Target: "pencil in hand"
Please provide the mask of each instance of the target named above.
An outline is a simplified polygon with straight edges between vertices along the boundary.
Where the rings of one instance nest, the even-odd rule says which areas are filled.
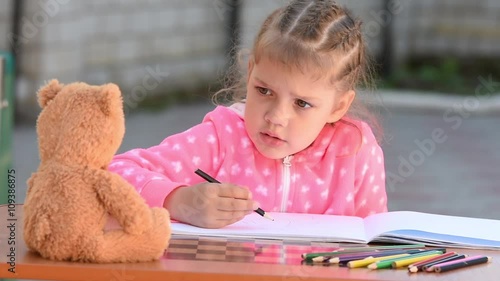
[[[199,169],[198,169],[194,172],[198,175],[207,181],[211,183],[220,183],[219,181]],[[263,210],[260,207],[255,210],[254,211],[265,218],[266,218],[273,221],[275,220],[270,216]]]
[[[255,210],[254,211],[260,215],[270,220],[275,221],[273,220],[275,219],[270,216],[263,210],[260,207]]]

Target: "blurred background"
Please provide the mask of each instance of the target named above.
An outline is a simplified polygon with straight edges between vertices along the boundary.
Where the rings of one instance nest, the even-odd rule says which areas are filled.
[[[64,83],[82,81],[91,84],[116,83],[122,89],[127,120],[127,131],[120,152],[137,147],[146,147],[157,144],[166,136],[182,131],[199,122],[213,108],[209,96],[220,88],[220,82],[237,49],[249,48],[264,18],[272,11],[287,2],[275,0],[153,0],[144,1],[124,0],[5,0],[0,2],[1,108],[1,154],[0,187],[2,203],[6,202],[7,171],[10,167],[16,171],[16,201],[24,202],[26,180],[37,168],[39,159],[35,126],[39,108],[36,101],[36,91],[50,79],[55,78]],[[439,0],[339,0],[364,22],[363,28],[375,63],[377,90],[371,93],[384,130],[384,137],[381,143],[385,153],[389,210],[411,210],[444,214],[500,219],[500,146],[500,0]]]

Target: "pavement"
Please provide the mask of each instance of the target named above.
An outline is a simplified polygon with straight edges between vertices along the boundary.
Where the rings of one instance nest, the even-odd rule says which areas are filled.
[[[377,96],[379,103],[378,107],[384,132],[384,138],[382,145],[385,155],[387,182],[388,205],[390,211],[407,210],[459,216],[500,219],[500,205],[498,201],[500,197],[500,95],[446,96],[432,93],[394,92],[382,92]],[[137,112],[127,115],[126,124],[127,131],[119,152],[138,147],[147,147],[158,144],[168,135],[180,132],[201,121],[202,117],[214,107],[207,103],[171,107],[161,112]],[[36,132],[33,124],[20,124],[15,127],[13,145],[14,167],[21,183],[17,197],[24,201],[26,180],[37,167],[39,163]]]

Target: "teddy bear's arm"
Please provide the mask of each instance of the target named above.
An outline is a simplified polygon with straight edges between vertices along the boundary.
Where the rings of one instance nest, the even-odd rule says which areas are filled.
[[[152,224],[152,215],[150,210],[144,200],[131,185],[118,175],[107,171],[99,170],[93,170],[95,173],[93,177],[95,181],[93,185],[99,197],[107,210],[120,224],[126,232],[133,234],[141,234],[145,229],[149,229]]]
[[[28,177],[27,183],[27,187],[26,196],[27,198],[30,193],[31,189],[34,184],[35,179],[36,177],[36,173],[32,173],[31,177],[29,179]]]

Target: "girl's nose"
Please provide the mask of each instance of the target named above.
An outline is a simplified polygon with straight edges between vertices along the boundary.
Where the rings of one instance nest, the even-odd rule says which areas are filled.
[[[279,105],[277,104],[273,106],[273,107],[269,109],[265,115],[265,120],[273,125],[278,126],[286,127],[288,123],[289,118],[289,114],[288,109],[283,105]]]

